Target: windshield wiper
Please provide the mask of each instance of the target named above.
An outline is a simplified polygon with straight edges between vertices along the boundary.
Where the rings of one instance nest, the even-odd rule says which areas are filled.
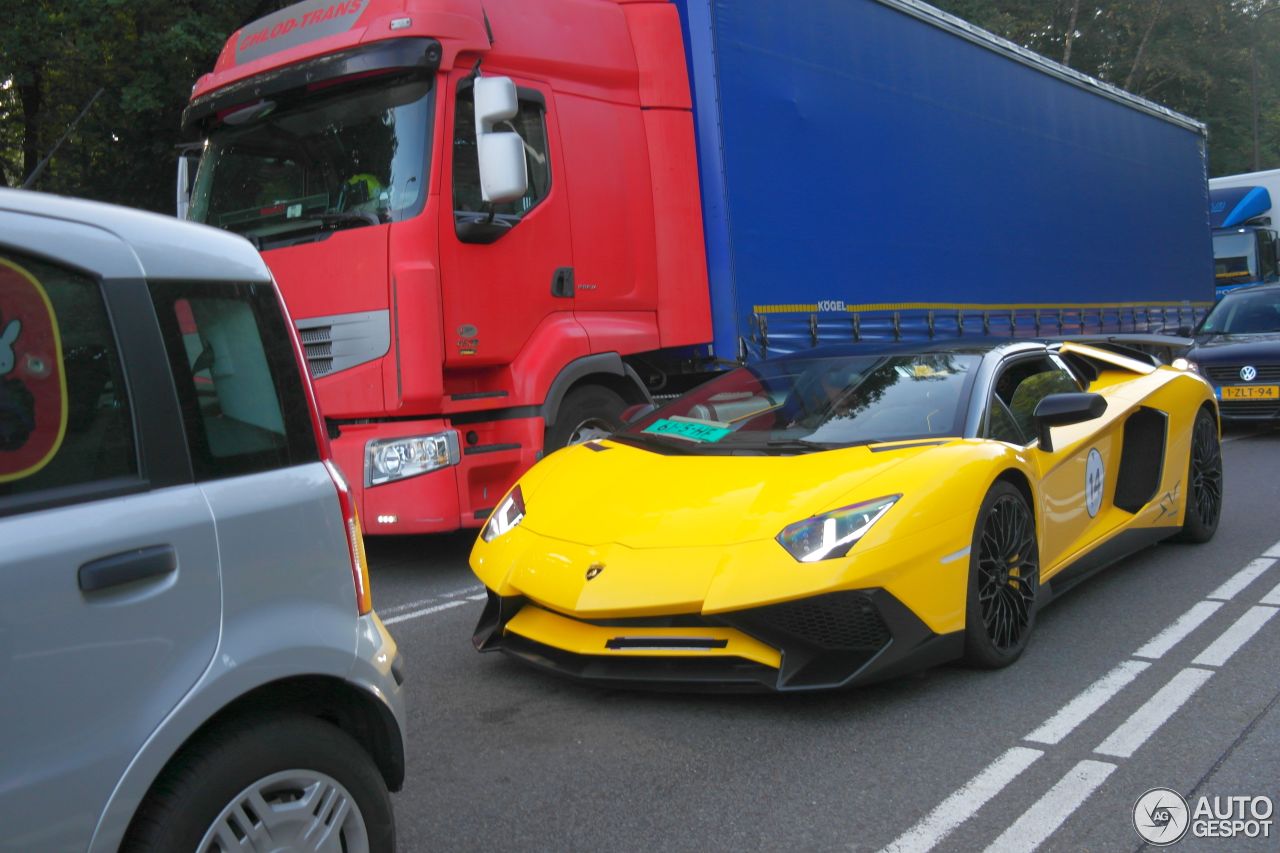
[[[800,438],[789,438],[785,439],[775,439],[769,440],[764,444],[768,449],[793,450],[810,452],[831,450],[835,446],[829,443],[816,442]]]
[[[367,211],[338,211],[310,215],[305,218],[325,223],[323,224],[333,226],[350,224],[355,225],[367,224],[372,225],[382,224],[383,221],[379,214]]]

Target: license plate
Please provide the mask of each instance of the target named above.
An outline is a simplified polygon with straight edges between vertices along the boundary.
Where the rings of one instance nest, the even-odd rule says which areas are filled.
[[[1280,399],[1280,386],[1272,385],[1260,385],[1258,386],[1223,386],[1222,391],[1222,400],[1273,400]]]

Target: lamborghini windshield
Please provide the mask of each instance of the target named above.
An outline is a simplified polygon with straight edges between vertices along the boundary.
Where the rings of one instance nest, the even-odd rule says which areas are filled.
[[[615,437],[623,441],[676,452],[721,454],[736,451],[785,454],[809,452],[876,442],[961,435],[967,399],[980,356],[971,354],[930,353],[782,359],[735,370],[711,381],[627,427]]]
[[[394,84],[378,83],[322,89],[285,105],[264,100],[229,112],[209,138],[194,185],[190,219],[244,234],[262,249],[317,238],[334,229],[367,226],[407,218],[420,211],[427,193],[431,107],[431,80],[410,80]]]

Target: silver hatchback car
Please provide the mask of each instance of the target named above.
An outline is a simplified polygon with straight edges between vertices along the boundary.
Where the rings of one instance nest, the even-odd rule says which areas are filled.
[[[292,327],[266,265],[247,241],[226,232],[116,207],[19,191],[0,191],[0,581],[0,851],[393,850],[396,841],[389,791],[399,790],[404,774],[402,670],[396,644],[372,609],[358,513],[333,463]]]

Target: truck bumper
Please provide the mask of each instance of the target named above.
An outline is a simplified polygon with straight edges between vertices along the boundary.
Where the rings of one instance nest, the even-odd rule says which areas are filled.
[[[540,457],[544,427],[541,417],[453,425],[446,419],[434,419],[342,425],[338,437],[331,442],[334,458],[356,498],[365,536],[438,533],[482,525],[495,505],[518,476]],[[436,433],[451,429],[458,433],[460,457],[457,463],[431,472],[373,486],[365,486],[365,451],[368,441]]]

